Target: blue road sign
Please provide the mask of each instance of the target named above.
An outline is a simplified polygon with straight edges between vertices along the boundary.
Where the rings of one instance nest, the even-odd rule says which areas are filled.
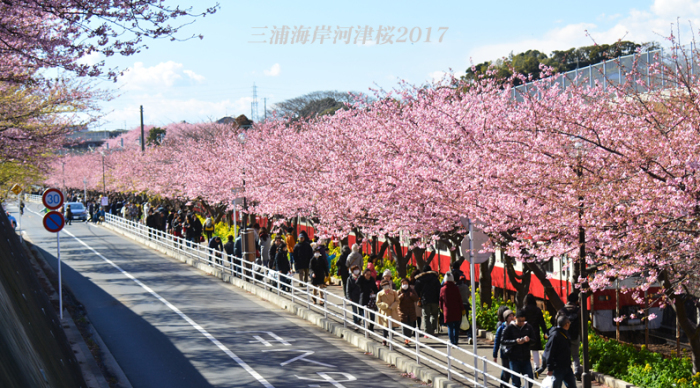
[[[56,233],[63,229],[65,222],[64,216],[59,212],[55,211],[51,211],[46,214],[43,219],[43,223],[46,230],[53,233]]]

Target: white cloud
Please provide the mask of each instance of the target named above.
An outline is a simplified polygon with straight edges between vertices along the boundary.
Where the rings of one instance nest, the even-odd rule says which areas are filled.
[[[443,71],[435,71],[428,74],[429,78],[434,82],[438,81],[442,81],[448,73]]]
[[[281,67],[279,63],[275,63],[269,70],[264,70],[263,73],[267,76],[277,76],[279,75],[281,71]]]
[[[128,68],[123,76],[120,80],[125,90],[155,90],[177,86],[188,80],[195,83],[200,83],[205,80],[204,76],[198,74],[191,70],[185,69],[183,64],[172,61],[166,61],[150,67],[146,67],[142,62],[136,62],[133,66]]]
[[[554,50],[565,50],[569,48],[590,45],[594,42],[601,43],[611,43],[621,39],[642,42],[656,41],[664,43],[663,38],[670,35],[673,27],[673,34],[677,33],[677,28],[679,24],[682,43],[688,43],[691,37],[689,27],[691,23],[695,29],[700,27],[700,1],[682,0],[655,0],[648,10],[631,9],[626,15],[602,15],[597,20],[601,22],[614,20],[616,24],[609,27],[602,27],[597,24],[589,23],[575,23],[552,29],[539,37],[481,46],[473,50],[469,55],[475,63],[498,59],[506,56],[511,52],[516,53],[523,52],[529,49],[536,49],[548,54]]]
[[[85,64],[91,66],[95,65],[104,60],[105,56],[102,54],[98,52],[94,52],[81,58],[77,61],[80,64]]]
[[[144,94],[132,97],[123,104],[114,104],[122,106],[110,112],[102,119],[105,129],[113,129],[125,127],[130,128],[138,125],[140,119],[139,104],[144,106],[144,123],[155,125],[166,125],[173,122],[180,122],[184,120],[191,123],[216,120],[225,116],[236,116],[243,114],[250,116],[251,97],[243,97],[234,100],[228,99],[216,101],[206,101],[193,98],[185,99],[170,98],[166,95],[158,93],[159,94]]]

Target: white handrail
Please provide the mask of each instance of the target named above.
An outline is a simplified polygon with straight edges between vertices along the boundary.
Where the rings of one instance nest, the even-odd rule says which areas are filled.
[[[455,376],[477,387],[488,387],[487,379],[511,388],[515,387],[488,373],[487,366],[497,369],[499,374],[503,370],[526,381],[530,382],[530,386],[541,387],[540,383],[526,376],[512,371],[483,356],[475,355],[467,350],[389,317],[384,317],[389,323],[388,327],[381,326],[388,331],[388,338],[367,328],[374,323],[372,317],[378,313],[364,306],[315,286],[274,270],[252,262],[245,262],[241,259],[199,244],[147,226],[139,222],[132,221],[110,214],[105,214],[105,222],[134,236],[148,240],[170,250],[205,263],[223,272],[242,279],[265,289],[275,289],[276,293],[291,298],[292,303],[310,310],[313,309],[323,314],[325,318],[331,317],[341,322],[344,327],[351,327],[364,332],[365,338],[374,337],[380,340],[386,340],[391,350],[397,348],[415,358],[417,364],[428,364],[446,372],[449,380]],[[469,364],[459,359],[455,354],[475,358],[476,365]],[[415,347],[402,347],[400,342],[405,340],[414,341]],[[415,335],[408,337],[403,335],[403,327],[411,330]],[[438,343],[434,344],[420,342],[420,335]],[[319,300],[323,300],[323,306],[316,305]],[[360,323],[355,324],[355,318],[359,319]],[[435,345],[447,351],[440,351]],[[483,381],[479,382],[479,373]],[[320,296],[313,296],[314,291]],[[468,375],[464,372],[470,372],[473,376]],[[479,359],[482,365],[479,369]]]

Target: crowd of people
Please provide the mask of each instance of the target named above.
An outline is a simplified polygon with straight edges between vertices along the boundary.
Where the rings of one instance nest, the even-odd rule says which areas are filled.
[[[387,318],[403,324],[402,331],[405,346],[410,346],[416,328],[421,329],[428,335],[435,335],[446,325],[449,342],[458,346],[461,332],[467,335],[467,343],[472,344],[471,331],[462,324],[469,312],[470,287],[457,263],[453,263],[441,282],[440,274],[427,265],[394,283],[392,271],[386,269],[379,278],[376,268],[380,259],[375,255],[370,255],[366,263],[359,244],[342,247],[336,262],[337,272],[345,298],[355,303],[351,303],[356,332],[363,324],[363,312],[355,304],[363,306],[367,312],[365,318],[368,330],[374,331],[375,325],[381,326],[385,347],[390,330],[399,328]],[[173,212],[164,206],[154,207],[148,202],[117,200],[106,206],[100,206],[97,200],[88,198],[86,205],[92,222],[103,220],[106,212],[134,221],[142,222],[151,228],[183,238],[189,246],[205,244],[213,251],[218,264],[224,260],[234,263],[235,275],[242,278],[270,276],[265,269],[272,269],[281,275],[271,281],[279,282],[281,290],[289,292],[292,276],[296,274],[299,281],[309,282],[316,287],[311,299],[314,304],[324,305],[324,290],[330,282],[331,264],[336,257],[329,254],[328,243],[317,238],[311,240],[305,230],[296,235],[293,227],[282,227],[274,233],[256,223],[251,225],[255,243],[255,259],[253,263],[243,261],[243,234],[229,235],[225,244],[215,233],[215,222],[209,217],[202,223],[191,208],[183,207]],[[569,295],[567,304],[557,313],[555,326],[547,330],[542,312],[532,294],[526,296],[524,306],[515,312],[503,305],[498,310],[498,323],[493,349],[494,362],[500,355],[502,367],[534,379],[546,371],[548,376],[552,376],[554,388],[564,386],[574,388],[582,373],[578,350],[580,346],[580,310],[576,294]],[[521,388],[521,379],[503,370],[500,379]],[[540,330],[547,341],[545,346],[540,339]],[[79,201],[76,195],[71,200]]]
[[[502,366],[520,374],[535,378],[546,371],[548,376],[552,376],[552,387],[559,388],[564,384],[568,388],[576,388],[576,380],[581,381],[582,368],[579,355],[580,340],[580,308],[577,295],[572,293],[568,296],[566,305],[557,312],[554,326],[547,330],[542,312],[538,306],[533,295],[528,294],[525,300],[525,305],[515,313],[506,306],[501,306],[498,311],[499,322],[494,340],[493,355],[494,362],[501,358]],[[504,370],[499,378],[506,383],[512,380],[512,386],[521,387],[521,378]],[[547,342],[543,348],[540,334],[541,330]],[[539,353],[544,349],[542,360]]]

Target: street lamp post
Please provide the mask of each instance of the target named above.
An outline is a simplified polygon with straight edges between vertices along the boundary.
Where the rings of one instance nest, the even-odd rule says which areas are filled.
[[[583,371],[581,377],[583,388],[591,388],[591,378],[588,351],[588,307],[587,303],[588,297],[587,269],[586,256],[586,240],[585,229],[583,224],[584,210],[584,194],[580,192],[578,198],[578,217],[579,221],[578,230],[580,277],[584,280],[580,287],[579,297],[581,308],[581,333],[582,355],[582,365]],[[582,157],[581,153],[582,143],[577,140],[574,144],[578,161],[576,171],[576,175],[579,182],[579,190],[582,183],[583,173]]]
[[[106,196],[106,189],[105,170],[105,155],[103,151],[100,151],[100,153],[102,157],[102,163],[103,181],[103,197]]]

